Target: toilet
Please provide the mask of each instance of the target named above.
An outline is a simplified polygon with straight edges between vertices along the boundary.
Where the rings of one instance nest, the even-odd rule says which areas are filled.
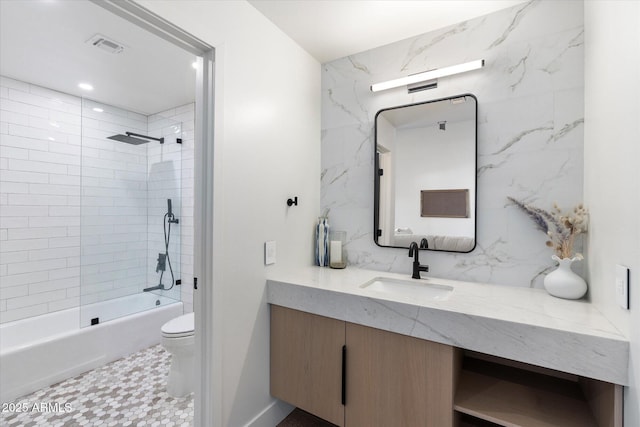
[[[173,397],[182,397],[194,391],[194,377],[195,373],[194,364],[194,350],[195,346],[194,329],[194,313],[192,312],[173,319],[165,323],[161,328],[162,336],[162,345],[171,355],[171,364],[167,384],[167,393]]]

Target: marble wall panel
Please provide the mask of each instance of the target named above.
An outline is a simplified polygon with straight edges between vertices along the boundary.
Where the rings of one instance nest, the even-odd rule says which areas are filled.
[[[348,264],[384,271],[410,272],[410,261],[405,250],[377,247],[373,241],[373,192],[374,118],[380,109],[468,93],[478,97],[478,222],[476,250],[467,254],[427,252],[422,255],[423,262],[429,264],[432,276],[522,286],[540,287],[545,273],[554,265],[543,234],[536,230],[534,224],[506,200],[509,195],[547,209],[555,202],[567,208],[581,202],[583,191],[583,136],[584,114],[583,6],[581,2],[565,1],[544,2],[535,0],[517,6],[324,64],[322,72],[322,146],[321,211],[328,211],[332,229],[347,231]],[[436,89],[409,94],[404,87],[372,94],[370,84],[431,69],[470,61],[484,58],[486,66],[481,70],[441,79]]]

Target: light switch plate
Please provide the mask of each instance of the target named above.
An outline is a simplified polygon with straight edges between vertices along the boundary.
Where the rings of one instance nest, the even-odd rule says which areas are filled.
[[[269,265],[277,263],[276,262],[276,241],[266,241],[264,246],[265,252],[265,265]]]
[[[629,309],[629,268],[621,265],[616,265],[615,284],[616,288],[616,301],[621,307],[625,309]]]

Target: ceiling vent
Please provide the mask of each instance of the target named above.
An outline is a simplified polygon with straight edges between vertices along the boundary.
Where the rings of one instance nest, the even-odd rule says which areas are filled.
[[[86,43],[110,53],[115,54],[121,53],[124,49],[124,46],[120,43],[112,39],[110,39],[100,34],[96,34],[86,42]]]

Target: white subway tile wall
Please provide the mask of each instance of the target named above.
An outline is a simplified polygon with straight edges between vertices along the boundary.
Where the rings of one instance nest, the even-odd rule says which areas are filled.
[[[156,279],[155,270],[157,255],[164,247],[164,233],[162,222],[167,208],[166,199],[172,197],[173,211],[180,224],[172,224],[169,250],[175,278],[181,280],[182,286],[163,292],[165,296],[183,300],[185,313],[193,311],[193,261],[194,229],[193,225],[194,193],[194,148],[195,104],[191,103],[148,116],[148,134],[155,137],[165,136],[165,147],[151,146],[148,158],[150,171],[163,171],[163,173],[149,173],[149,180],[148,200],[149,206],[148,233],[150,257],[147,264]],[[168,279],[170,272],[166,271],[162,282],[166,285],[170,283]],[[182,144],[176,144],[176,138],[182,138]],[[179,188],[171,187],[177,183],[181,184]],[[166,179],[167,174],[171,175],[171,180]]]
[[[178,275],[187,286],[181,287],[187,310],[192,310],[193,247],[184,247],[193,244],[193,104],[173,109],[150,117],[101,104],[102,114],[93,110],[97,103],[5,77],[0,77],[0,323],[37,315],[136,292],[156,284],[155,261],[158,251],[157,242],[162,243],[162,219],[156,212],[163,209],[160,199],[171,197],[180,215],[180,224],[172,229],[172,242],[175,234],[175,265]],[[174,141],[161,148],[154,142],[137,146],[107,139],[110,135],[127,131],[152,134],[172,130],[171,126],[179,127],[184,142],[181,149]],[[163,185],[156,189],[154,175],[157,169]],[[159,195],[158,189],[169,190],[170,196]],[[148,258],[154,244],[155,258]],[[159,125],[171,122],[169,127]]]
[[[178,196],[173,200],[173,212],[179,220],[179,225],[172,225],[170,245],[169,249],[174,265],[178,265],[179,273],[175,277],[181,279],[183,285],[179,288],[174,288],[183,301],[185,313],[193,311],[193,291],[194,225],[193,219],[194,203],[194,182],[195,104],[191,103],[161,112],[150,116],[148,124],[150,135],[156,137],[165,136],[167,147],[164,156],[156,149],[156,153],[149,154],[149,162],[161,162],[174,161],[174,166],[169,170],[176,175],[172,181],[158,180],[158,188],[150,188],[156,184],[150,177],[149,202],[150,207],[154,206],[149,222],[150,256],[153,258],[148,265],[153,267],[155,273],[155,261],[159,247],[163,248],[164,241],[163,230],[161,226],[162,217],[157,212],[163,215],[167,208],[165,193],[154,193],[159,188],[164,188],[166,193],[170,194],[168,185],[177,182],[181,184],[180,188],[170,190]],[[175,144],[175,138],[182,138],[182,145]],[[175,162],[181,162],[180,168],[176,166]],[[174,254],[179,254],[179,258],[173,258]],[[152,195],[157,197],[151,202]],[[166,295],[176,298],[175,294]]]
[[[106,138],[115,134],[130,132],[145,134],[147,129],[147,120],[145,116],[110,106],[84,100],[82,107],[82,152],[81,239],[80,243],[81,253],[80,302],[84,305],[140,292],[147,286],[146,267],[147,179],[147,145],[132,145]],[[104,112],[97,112],[92,109],[99,107]]]
[[[164,137],[164,144],[155,143],[149,146],[148,161],[148,205],[149,213],[147,225],[148,251],[148,276],[156,279],[153,285],[159,284],[160,274],[156,272],[156,261],[160,253],[165,253],[165,238],[169,241],[168,251],[169,255],[162,278],[162,284],[170,290],[162,292],[167,296],[179,298],[181,288],[173,285],[173,279],[182,279],[180,264],[175,260],[180,260],[182,222],[181,201],[181,171],[182,145],[176,142],[182,138],[182,123],[171,118],[175,116],[175,108],[149,117],[149,135],[157,138]],[[168,223],[165,217],[168,212],[168,198],[172,204],[172,212],[179,223]]]

